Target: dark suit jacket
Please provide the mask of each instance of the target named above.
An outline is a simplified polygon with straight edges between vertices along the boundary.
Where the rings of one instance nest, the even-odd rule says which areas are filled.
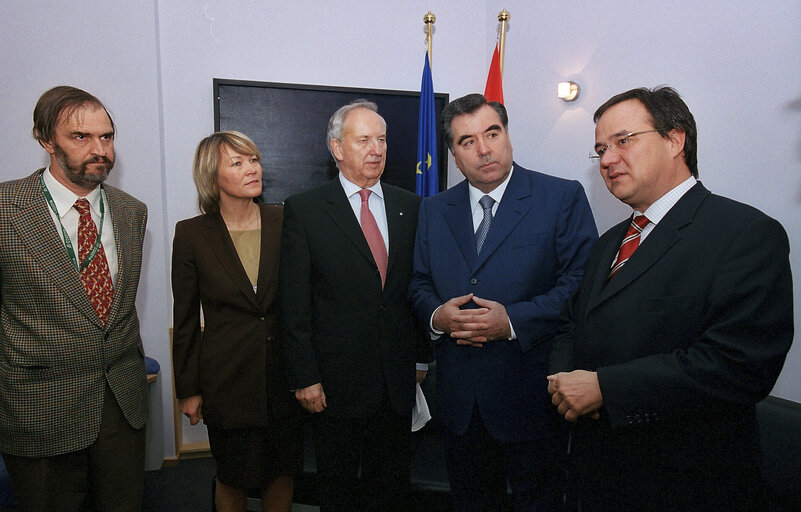
[[[482,348],[459,346],[445,335],[433,346],[437,363],[437,402],[440,418],[450,430],[461,435],[468,427],[474,404],[478,405],[484,425],[492,435],[501,441],[522,441],[551,435],[553,412],[544,386],[551,341],[556,331],[559,312],[568,296],[578,287],[591,245],[597,238],[597,232],[587,200],[580,183],[533,172],[516,165],[494,218],[480,255],[476,255],[475,242],[467,181],[424,201],[421,207],[415,250],[415,265],[410,291],[418,318],[428,326],[434,310],[449,299],[469,293],[504,304],[518,340],[489,342]]]
[[[389,234],[388,271],[383,290],[379,273],[366,240],[339,181],[335,179],[329,183],[286,199],[281,259],[281,288],[283,325],[286,330],[286,361],[292,389],[298,389],[321,382],[327,399],[327,414],[342,417],[363,417],[376,413],[385,396],[397,414],[409,414],[414,404],[415,362],[427,362],[431,359],[428,345],[413,315],[406,293],[412,266],[413,244],[420,198],[413,193],[382,183]]]
[[[119,265],[111,311],[105,327],[99,321],[77,272],[67,254],[61,234],[54,224],[39,182],[40,169],[29,177],[0,184],[0,451],[26,457],[44,457],[73,452],[87,447],[96,439],[100,426],[105,385],[107,381],[129,424],[136,429],[144,427],[148,415],[146,373],[135,303],[140,271],[147,216],[146,205],[112,186],[103,185],[114,230]]]
[[[566,306],[550,362],[551,372],[585,369],[597,371],[604,402],[602,419],[583,421],[573,437],[580,452],[584,442],[595,453],[605,453],[596,469],[610,479],[618,478],[635,490],[620,507],[646,509],[639,500],[656,488],[657,500],[692,499],[720,500],[715,510],[724,510],[735,490],[753,489],[758,478],[747,479],[756,465],[755,403],[765,397],[774,385],[793,337],[792,287],[786,234],[779,223],[753,208],[709,193],[699,182],[678,201],[611,281],[605,285],[606,275],[630,221],[626,220],[604,234],[592,251],[581,288]],[[676,511],[687,504],[679,500]]]
[[[177,398],[202,395],[204,423],[221,428],[268,427],[275,416],[283,416],[296,407],[283,374],[277,311],[279,245],[282,225],[282,207],[261,204],[261,242],[257,289],[255,293],[237,253],[224,221],[219,213],[203,215],[177,223],[173,245],[172,274],[174,306],[173,361]],[[200,313],[201,304],[204,318],[203,332],[201,332]]]

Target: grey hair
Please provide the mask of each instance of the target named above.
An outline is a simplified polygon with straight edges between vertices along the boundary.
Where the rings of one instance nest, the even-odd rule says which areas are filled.
[[[348,114],[353,110],[359,108],[364,108],[378,114],[378,108],[377,103],[361,98],[339,108],[330,118],[328,124],[326,142],[329,151],[336,162],[331,145],[331,140],[336,140],[341,141],[345,121]],[[380,116],[386,130],[386,121]],[[339,165],[337,160],[337,167]]]

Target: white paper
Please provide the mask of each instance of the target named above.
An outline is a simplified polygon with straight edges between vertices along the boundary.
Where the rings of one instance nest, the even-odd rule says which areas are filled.
[[[419,383],[416,386],[416,402],[413,410],[411,431],[415,432],[421,429],[431,418],[430,412],[423,392]]]

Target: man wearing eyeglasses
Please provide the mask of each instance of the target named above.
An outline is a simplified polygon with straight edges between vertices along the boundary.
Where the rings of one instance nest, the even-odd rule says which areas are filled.
[[[755,405],[768,394],[777,379],[793,337],[792,287],[787,234],[779,223],[754,208],[710,193],[697,179],[697,137],[694,117],[674,89],[664,87],[653,90],[637,89],[614,96],[595,112],[595,155],[609,192],[634,210],[633,215],[604,234],[592,250],[580,289],[566,304],[550,361],[549,392],[561,415],[576,423],[572,439],[577,494],[583,511],[642,510],[765,510],[764,497],[760,480]]]

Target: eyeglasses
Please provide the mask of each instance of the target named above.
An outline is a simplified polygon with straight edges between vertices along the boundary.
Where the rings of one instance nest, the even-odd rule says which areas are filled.
[[[589,155],[590,160],[600,160],[604,155],[608,149],[616,153],[620,150],[625,150],[632,137],[643,134],[659,131],[655,129],[648,130],[628,133],[616,136],[611,143],[604,145],[598,145]]]

